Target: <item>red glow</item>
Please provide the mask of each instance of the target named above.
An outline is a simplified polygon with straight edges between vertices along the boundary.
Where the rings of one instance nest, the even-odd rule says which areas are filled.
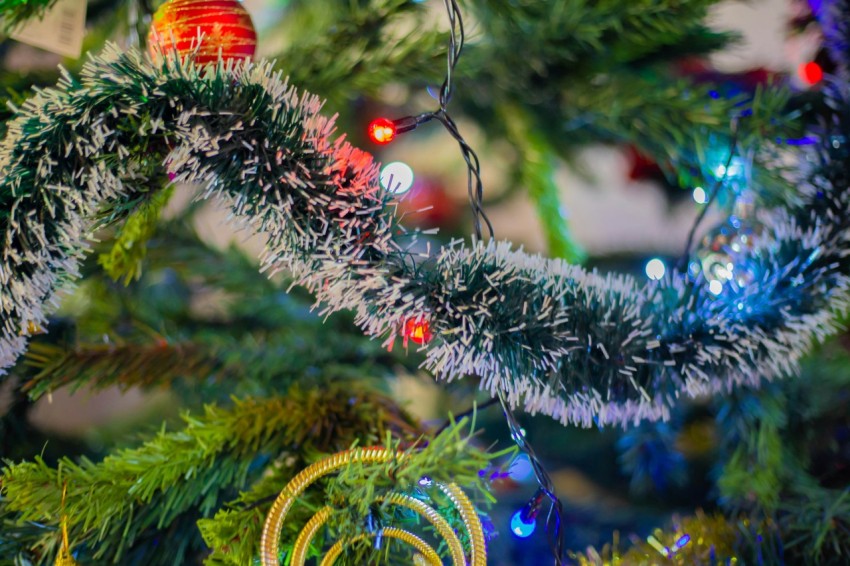
[[[370,123],[368,129],[368,134],[370,138],[374,143],[383,145],[389,143],[394,139],[396,132],[396,128],[392,121],[385,118],[377,118]]]
[[[430,330],[430,325],[427,319],[417,317],[408,319],[405,324],[404,333],[405,340],[410,340],[417,344],[422,345],[426,344],[431,341],[433,336]]]
[[[798,73],[801,79],[808,85],[814,85],[820,82],[823,78],[823,72],[819,64],[813,61],[802,64],[798,67]]]

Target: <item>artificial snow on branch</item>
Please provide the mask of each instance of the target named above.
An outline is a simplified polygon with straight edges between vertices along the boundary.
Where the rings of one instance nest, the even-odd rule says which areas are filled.
[[[333,121],[319,114],[320,100],[291,88],[268,64],[223,64],[201,68],[169,59],[156,66],[136,52],[110,48],[87,63],[79,81],[67,75],[56,88],[40,92],[18,111],[0,148],[0,232],[3,330],[0,339],[0,366],[9,367],[25,349],[27,332],[46,324],[45,308],[56,304],[56,291],[76,277],[78,263],[101,206],[134,198],[163,167],[179,182],[198,184],[203,198],[218,197],[230,205],[236,222],[269,235],[261,264],[270,273],[285,271],[315,294],[323,313],[349,308],[364,331],[391,344],[400,336],[428,343],[425,367],[446,381],[477,373],[488,391],[504,390],[511,403],[569,422],[585,425],[624,424],[665,417],[679,395],[696,396],[791,373],[812,342],[829,334],[847,303],[847,188],[814,178],[801,186],[795,205],[762,218],[765,227],[753,248],[737,255],[738,267],[752,276],[748,285],[730,281],[719,295],[711,291],[705,279],[673,273],[660,281],[641,285],[629,276],[603,276],[566,263],[514,251],[508,243],[451,244],[436,254],[412,255],[404,245],[412,236],[403,232],[392,216],[391,195],[380,188],[371,156],[335,138]],[[410,320],[429,327],[410,335]]]

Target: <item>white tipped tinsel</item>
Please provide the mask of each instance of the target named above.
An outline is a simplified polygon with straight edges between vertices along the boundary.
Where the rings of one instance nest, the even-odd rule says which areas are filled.
[[[792,373],[804,351],[836,329],[836,314],[847,309],[848,281],[843,260],[848,255],[846,197],[835,195],[841,212],[802,218],[781,210],[769,219],[770,230],[752,253],[753,282],[744,289],[732,285],[718,298],[701,281],[689,282],[677,273],[644,285],[627,276],[603,276],[566,263],[513,250],[509,243],[451,244],[434,257],[420,258],[402,249],[373,158],[334,136],[334,121],[319,114],[321,100],[291,88],[267,63],[222,65],[204,70],[168,61],[157,67],[138,53],[110,48],[87,63],[79,83],[66,76],[56,88],[39,92],[18,111],[0,148],[0,199],[8,213],[0,218],[0,314],[0,368],[10,368],[25,349],[27,331],[46,324],[46,311],[54,307],[56,290],[75,279],[97,209],[106,202],[133,198],[146,180],[137,153],[148,145],[176,181],[200,185],[202,198],[221,198],[232,208],[234,222],[270,236],[261,268],[271,274],[284,270],[315,294],[322,313],[351,309],[364,332],[393,344],[409,319],[427,319],[436,338],[426,346],[425,367],[445,381],[478,374],[488,392],[504,391],[511,404],[578,425],[628,424],[666,418],[678,397],[712,394]]]

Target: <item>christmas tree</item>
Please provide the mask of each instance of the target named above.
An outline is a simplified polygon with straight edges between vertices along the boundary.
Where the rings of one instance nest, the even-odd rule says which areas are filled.
[[[6,399],[0,423],[0,564],[472,564],[845,564],[850,553],[848,395],[850,355],[842,326],[850,296],[850,152],[850,3],[840,0],[796,6],[795,31],[815,37],[819,54],[801,62],[798,75],[719,72],[708,56],[735,43],[735,35],[708,25],[716,1],[657,2],[336,0],[241,3],[235,0],[169,0],[165,3],[2,0],[4,112],[0,150],[0,384]],[[572,234],[565,209],[564,170],[582,171],[589,146],[627,148],[634,177],[650,177],[689,218],[684,239],[659,256],[594,253]],[[531,253],[504,238],[518,228],[518,202],[533,209],[543,254]],[[77,414],[107,403],[124,416],[72,431]],[[87,410],[67,402],[95,395]],[[64,56],[48,58],[27,43]]]

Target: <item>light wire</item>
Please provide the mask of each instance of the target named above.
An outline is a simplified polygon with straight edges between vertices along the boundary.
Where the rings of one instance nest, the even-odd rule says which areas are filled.
[[[706,216],[709,209],[716,199],[728,176],[732,161],[737,152],[737,145],[739,133],[737,118],[732,120],[731,124],[732,138],[730,142],[730,147],[728,156],[725,162],[722,175],[716,179],[703,208],[695,219],[690,229],[678,268],[680,272],[686,273],[691,255],[691,250],[696,232],[698,228]]]
[[[450,25],[449,47],[447,55],[447,72],[439,92],[439,109],[433,112],[405,118],[398,121],[407,124],[406,131],[432,119],[439,121],[458,144],[467,167],[467,178],[469,202],[472,211],[473,233],[474,241],[476,245],[483,241],[483,229],[486,225],[489,238],[495,237],[493,227],[483,208],[483,184],[480,171],[480,161],[476,153],[463,137],[456,123],[448,113],[448,105],[452,95],[454,86],[453,77],[455,68],[464,48],[465,32],[461,12],[456,0],[444,0]],[[549,508],[546,520],[546,532],[556,566],[563,566],[562,504],[557,495],[551,478],[538,458],[532,446],[527,439],[503,391],[499,388],[497,395],[506,419],[512,438],[519,448],[528,458],[540,488],[530,501],[534,501],[535,507],[541,503],[540,492],[549,499]]]

